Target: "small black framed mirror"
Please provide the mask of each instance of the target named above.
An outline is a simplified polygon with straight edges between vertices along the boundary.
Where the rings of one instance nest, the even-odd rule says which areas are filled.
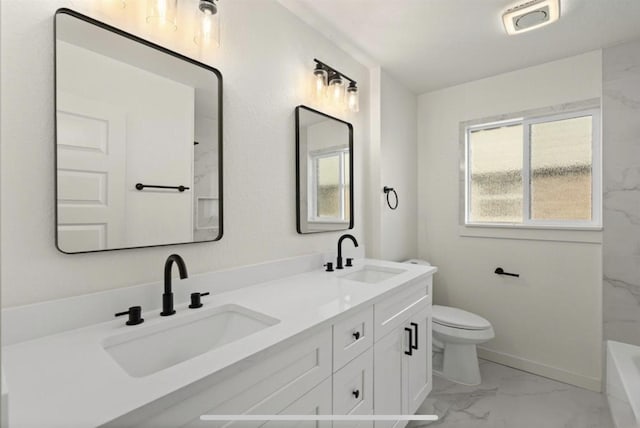
[[[353,126],[349,123],[308,107],[301,105],[295,108],[296,144],[296,187],[297,231],[302,234],[337,231],[354,228],[353,149]]]
[[[59,9],[55,16],[55,115],[56,245],[61,252],[71,254],[221,240],[223,231],[222,166],[222,74],[214,68],[69,9]]]

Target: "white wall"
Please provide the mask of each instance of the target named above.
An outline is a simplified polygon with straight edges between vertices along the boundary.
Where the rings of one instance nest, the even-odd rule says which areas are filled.
[[[367,157],[367,178],[369,186],[367,190],[367,233],[368,239],[367,256],[400,262],[417,256],[417,161],[417,96],[379,67],[371,69],[371,141]],[[393,187],[398,194],[399,200],[398,208],[394,210],[388,208],[383,190],[384,186]],[[395,202],[392,195],[390,199],[391,203]]]
[[[165,257],[175,251],[185,258],[191,273],[213,270],[321,251],[334,251],[339,232],[298,236],[295,227],[295,166],[294,107],[299,104],[308,104],[353,123],[355,132],[355,236],[365,244],[363,203],[365,191],[363,158],[369,130],[368,107],[369,75],[367,69],[273,0],[233,0],[221,4],[223,20],[221,48],[208,53],[201,59],[220,69],[224,79],[224,238],[218,242],[159,248],[79,255],[63,255],[54,248],[54,192],[53,15],[56,9],[65,6],[82,10],[95,7],[91,1],[42,0],[27,2],[13,0],[2,2],[1,31],[1,162],[2,306],[7,307],[160,280]],[[314,105],[309,94],[308,84],[313,67],[313,58],[319,58],[357,80],[361,93],[361,113],[354,114]],[[179,30],[167,39],[167,47],[195,55],[190,33]],[[132,17],[111,15],[107,19],[130,31],[139,32]],[[193,16],[191,8],[183,16]]]
[[[395,80],[383,70],[381,74],[381,172],[382,186],[394,187],[399,199],[397,210],[391,210],[384,201],[382,208],[381,258],[389,260],[400,261],[416,257],[417,251],[417,96]],[[394,198],[391,194],[389,202],[394,203]],[[383,192],[380,187],[377,192]]]
[[[602,265],[601,232],[591,232],[594,243],[561,242],[565,240],[582,239],[586,233],[531,231],[526,233],[530,239],[502,239],[462,236],[459,224],[459,122],[600,97],[602,89],[601,51],[581,55],[421,95],[418,104],[418,207],[419,255],[439,267],[434,286],[435,303],[456,306],[479,314],[491,320],[497,336],[485,345],[481,355],[503,363],[593,389],[599,389],[601,375]],[[502,278],[492,272],[497,266],[520,273],[521,279]]]

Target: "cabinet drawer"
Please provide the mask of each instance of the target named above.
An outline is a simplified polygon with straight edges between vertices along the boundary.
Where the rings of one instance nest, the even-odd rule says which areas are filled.
[[[367,349],[373,344],[373,306],[361,311],[349,318],[333,325],[333,372],[337,371],[350,361]]]
[[[432,279],[432,277],[421,279],[416,283],[406,288],[382,302],[378,303],[374,306],[375,341],[379,340],[410,317],[415,311],[419,305],[431,302],[431,297],[428,293]]]
[[[333,375],[333,413],[337,415],[369,415],[373,413],[373,350],[370,348],[357,357]]]

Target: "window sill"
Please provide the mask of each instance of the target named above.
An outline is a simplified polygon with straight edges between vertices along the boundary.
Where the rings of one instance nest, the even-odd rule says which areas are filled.
[[[459,226],[459,235],[465,237],[471,237],[501,239],[530,240],[547,241],[589,243],[598,244],[602,244],[602,227],[593,226],[589,227],[543,226],[537,225],[463,225]]]

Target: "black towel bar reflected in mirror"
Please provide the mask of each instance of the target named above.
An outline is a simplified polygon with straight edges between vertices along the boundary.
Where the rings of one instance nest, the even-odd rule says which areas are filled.
[[[179,191],[180,192],[184,192],[185,190],[189,190],[190,188],[185,186],[179,185],[181,186],[173,186],[151,185],[146,185],[141,183],[137,183],[135,187],[136,187],[136,189],[140,191],[146,188],[168,189],[174,189]]]

